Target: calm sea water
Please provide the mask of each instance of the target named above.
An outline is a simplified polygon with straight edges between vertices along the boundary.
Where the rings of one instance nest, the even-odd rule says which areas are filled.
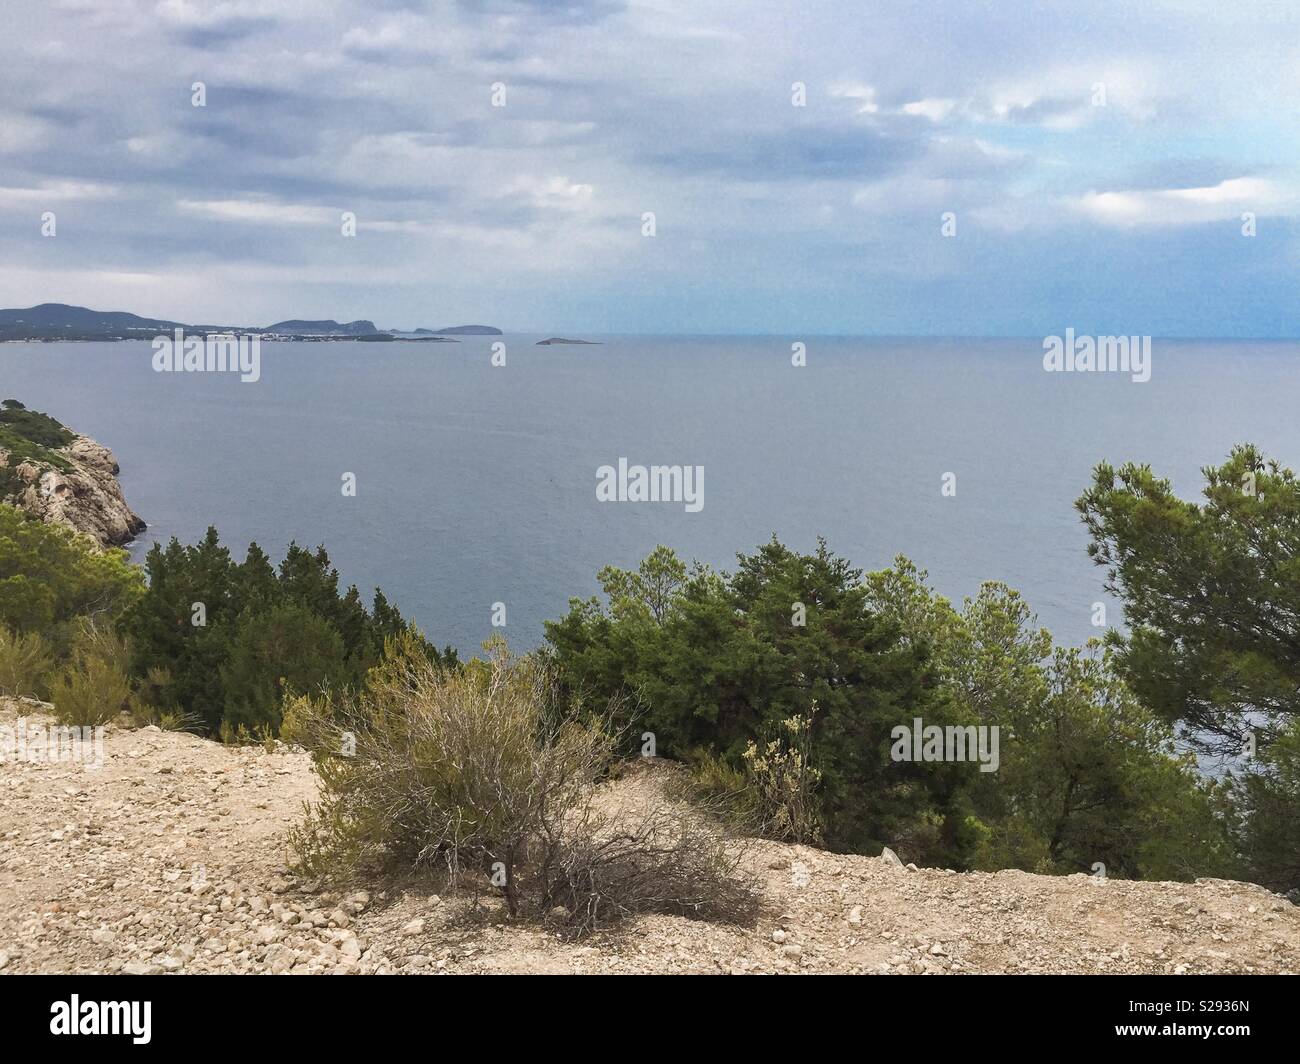
[[[261,382],[245,385],[232,375],[154,373],[147,343],[0,345],[0,390],[107,444],[117,453],[126,498],[150,526],[132,552],[140,558],[155,539],[195,540],[213,523],[238,556],[252,539],[278,559],[288,541],[326,545],[343,578],[368,594],[377,584],[436,640],[471,654],[490,633],[493,602],[507,604],[507,638],[521,650],[541,641],[543,620],[564,614],[569,596],[594,594],[601,565],[632,566],[659,542],[722,568],[775,533],[791,546],[811,550],[818,535],[861,568],[882,568],[900,551],[924,566],[941,592],[958,599],[992,578],[1019,587],[1060,641],[1079,642],[1092,635],[1092,604],[1105,600],[1110,623],[1123,621],[1085,552],[1087,538],[1072,506],[1099,459],[1148,461],[1189,498],[1200,491],[1200,467],[1221,461],[1235,442],[1254,441],[1293,467],[1300,466],[1300,344],[1155,340],[1152,380],[1138,384],[1119,374],[1046,374],[1039,340],[914,340],[806,338],[808,365],[791,367],[789,338],[600,337],[600,347],[534,347],[537,336],[506,336],[507,366],[490,365],[491,338],[466,338],[461,344],[263,344]],[[680,503],[598,503],[595,470],[621,457],[632,463],[703,465],[705,508],[688,514]],[[345,471],[357,476],[356,498],[340,493]],[[941,495],[942,476],[956,473],[956,497]]]

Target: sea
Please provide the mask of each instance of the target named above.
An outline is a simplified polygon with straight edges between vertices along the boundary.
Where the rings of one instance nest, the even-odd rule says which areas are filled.
[[[601,566],[633,567],[658,544],[723,570],[773,536],[805,552],[820,538],[863,571],[886,567],[901,553],[928,571],[932,585],[956,601],[1000,580],[1020,590],[1059,643],[1078,644],[1125,619],[1087,553],[1088,538],[1074,506],[1098,461],[1148,463],[1187,499],[1199,496],[1204,466],[1221,463],[1235,443],[1253,442],[1292,468],[1300,466],[1300,345],[1294,341],[1153,340],[1149,381],[1118,372],[1048,372],[1042,338],[974,339],[816,337],[586,336],[592,346],[537,345],[540,335],[464,336],[459,343],[262,343],[256,383],[229,372],[156,372],[149,343],[0,343],[0,398],[14,397],[113,449],[125,497],[149,526],[129,550],[140,560],[154,541],[194,541],[213,525],[238,558],[253,540],[277,560],[289,542],[326,547],[345,585],[355,583],[368,599],[377,586],[434,640],[471,655],[496,631],[520,651],[540,644],[545,620],[563,616],[571,598],[597,594]],[[642,502],[607,479],[624,467],[681,466],[700,497]]]

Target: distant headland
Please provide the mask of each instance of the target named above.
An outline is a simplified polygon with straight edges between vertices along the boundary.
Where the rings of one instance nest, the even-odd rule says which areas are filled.
[[[342,323],[331,319],[319,320],[289,319],[265,326],[197,324],[143,317],[129,312],[103,311],[59,303],[47,303],[32,307],[0,310],[0,341],[35,341],[40,342],[144,340],[179,329],[191,334],[226,333],[256,334],[266,340],[289,341],[373,340],[400,342],[458,342],[452,337],[502,335],[501,329],[483,325],[462,325],[436,329],[420,328],[408,331],[378,328],[373,321],[363,319]]]
[[[0,401],[0,503],[12,505],[43,522],[65,525],[89,536],[101,546],[118,546],[130,542],[147,525],[125,502],[118,478],[119,466],[111,451],[96,441],[73,431],[45,413],[27,409],[22,402],[11,398]]]

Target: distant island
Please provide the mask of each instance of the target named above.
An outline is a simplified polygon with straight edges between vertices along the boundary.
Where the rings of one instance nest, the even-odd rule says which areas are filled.
[[[577,339],[572,339],[560,337],[551,337],[537,342],[536,346],[557,345],[600,345],[600,342],[589,341]]]
[[[264,331],[268,333],[298,335],[372,335],[381,331],[370,320],[359,320],[343,324],[333,320],[300,320],[294,319],[279,322],[266,327]]]
[[[344,323],[329,319],[318,320],[286,319],[267,326],[199,324],[143,317],[132,313],[116,311],[98,311],[83,307],[57,303],[47,303],[32,307],[0,310],[0,342],[65,342],[146,340],[181,329],[190,334],[236,333],[257,335],[266,340],[294,342],[314,342],[352,340],[454,343],[453,335],[503,335],[499,328],[481,325],[463,325],[434,330],[422,328],[407,332],[394,329],[379,329],[373,321],[362,319]]]

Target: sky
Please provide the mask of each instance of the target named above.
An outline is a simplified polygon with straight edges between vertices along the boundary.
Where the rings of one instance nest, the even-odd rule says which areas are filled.
[[[0,20],[0,306],[64,302],[195,322],[262,325],[286,318],[372,319],[382,329],[477,323],[544,333],[1047,335],[1063,332],[1217,337],[1300,336],[1300,6],[1291,1],[925,2],[714,0],[371,0],[365,3],[286,0],[3,0]],[[54,212],[55,235],[42,235],[45,214]]]

